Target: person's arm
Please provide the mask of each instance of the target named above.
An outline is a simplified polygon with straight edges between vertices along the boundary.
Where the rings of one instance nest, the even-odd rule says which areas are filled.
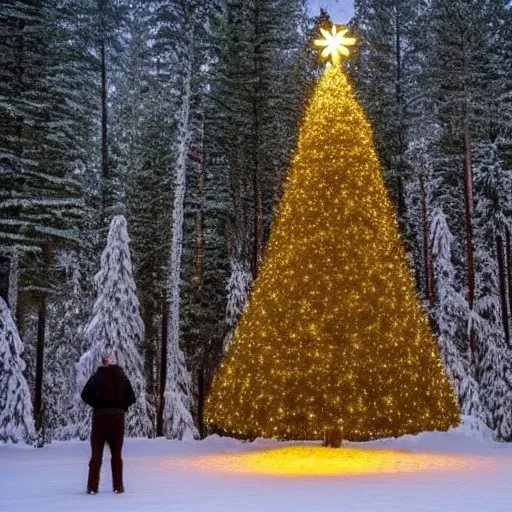
[[[95,406],[96,392],[96,383],[95,374],[89,378],[81,393],[81,397],[84,402],[93,408]]]
[[[125,409],[127,410],[130,406],[134,404],[136,400],[135,394],[130,381],[129,380],[127,376],[126,379],[125,400]]]

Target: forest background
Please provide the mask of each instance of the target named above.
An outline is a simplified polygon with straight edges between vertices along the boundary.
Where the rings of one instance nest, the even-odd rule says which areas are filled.
[[[282,195],[304,108],[323,67],[311,42],[333,21],[325,10],[312,18],[305,1],[279,0],[131,0],[0,0],[1,37],[0,42],[0,294],[8,303],[25,346],[25,372],[34,401],[34,414],[40,442],[87,436],[87,422],[76,395],[83,357],[97,343],[98,298],[101,294],[100,254],[119,249],[133,266],[134,289],[127,292],[134,309],[133,349],[142,359],[137,385],[144,394],[144,420],[132,434],[182,436],[185,429],[166,427],[165,401],[171,409],[178,399],[189,408],[199,435],[205,435],[201,404],[228,345],[262,261],[275,209]],[[359,42],[346,68],[372,123],[386,181],[393,200],[419,292],[432,321],[449,374],[456,387],[465,414],[491,427],[499,440],[512,440],[512,373],[511,369],[512,255],[510,228],[512,199],[512,13],[510,0],[356,0],[349,26]],[[113,217],[117,228],[107,237]]]

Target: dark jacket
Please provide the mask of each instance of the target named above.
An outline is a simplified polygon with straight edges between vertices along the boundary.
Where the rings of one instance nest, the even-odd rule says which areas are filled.
[[[111,365],[109,366],[100,366],[94,375],[87,382],[81,394],[82,400],[93,408],[96,413],[112,413],[126,411],[136,400],[133,389],[129,380],[121,367],[117,365]]]

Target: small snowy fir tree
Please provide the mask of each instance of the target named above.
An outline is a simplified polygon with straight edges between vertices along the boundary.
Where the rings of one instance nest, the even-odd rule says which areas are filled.
[[[445,215],[441,208],[436,207],[432,212],[430,236],[434,261],[434,271],[436,282],[437,303],[434,312],[434,318],[437,324],[439,344],[448,375],[457,392],[461,407],[461,411],[464,415],[476,417],[480,420],[484,420],[484,412],[480,401],[478,385],[471,371],[470,355],[468,350],[461,351],[457,346],[456,341],[457,334],[466,332],[463,327],[464,321],[467,317],[469,308],[466,299],[455,289],[455,270],[452,263],[452,252],[453,236],[449,229]]]
[[[498,268],[496,257],[487,248],[476,253],[479,263],[479,268],[477,284],[483,292],[477,299],[471,321],[477,337],[479,353],[479,368],[480,396],[487,410],[486,424],[493,430],[495,439],[501,441],[512,441],[512,372],[510,362],[512,358],[512,353],[505,340],[503,330],[502,311],[500,302]],[[485,289],[482,283],[486,283]]]
[[[493,430],[495,440],[512,442],[512,372],[510,366],[511,354],[504,341],[503,336],[496,324],[480,318],[480,321],[475,321],[474,323],[478,338],[483,340],[479,349],[481,374],[480,381],[482,402],[486,405],[487,412],[486,424]]]
[[[45,434],[47,443],[53,439],[66,440],[74,438],[86,439],[89,432],[89,409],[76,395],[75,385],[76,381],[76,362],[83,351],[84,328],[92,307],[93,299],[89,284],[89,273],[79,259],[80,255],[72,251],[64,250],[56,254],[56,265],[65,276],[65,280],[61,283],[48,305],[48,316],[45,352],[45,370],[43,384],[43,394],[45,398]],[[77,418],[82,418],[84,423],[78,423]]]
[[[112,348],[116,353],[118,364],[123,367],[132,384],[137,400],[127,413],[126,428],[128,436],[138,437],[151,435],[152,429],[143,373],[143,361],[138,351],[144,336],[144,325],[140,315],[139,304],[132,268],[126,219],[122,216],[117,216],[112,219],[106,247],[101,256],[101,269],[95,277],[95,284],[97,291],[97,297],[93,307],[92,317],[85,330],[85,335],[90,342],[90,349],[79,359],[77,380],[79,392],[87,380],[96,370],[101,363],[101,350],[106,347]]]
[[[30,442],[35,438],[35,431],[33,417],[33,410],[29,388],[23,373],[25,364],[21,357],[24,347],[17,330],[10,311],[4,300],[0,296],[0,441],[18,443],[21,439]]]
[[[227,351],[231,342],[236,325],[240,317],[246,306],[250,292],[253,277],[248,263],[235,258],[230,261],[231,267],[231,274],[226,287],[227,292],[226,323],[231,328],[224,340],[224,351]]]

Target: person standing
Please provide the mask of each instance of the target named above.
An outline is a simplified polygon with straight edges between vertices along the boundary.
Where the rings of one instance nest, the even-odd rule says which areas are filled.
[[[107,348],[102,351],[101,358],[102,364],[87,382],[82,391],[81,397],[84,402],[93,408],[91,439],[91,458],[89,464],[87,487],[87,494],[96,494],[98,491],[103,453],[105,443],[108,443],[111,453],[111,464],[113,488],[114,493],[124,493],[122,450],[124,438],[125,414],[129,407],[136,402],[136,398],[131,383],[121,367],[117,365],[115,353],[112,349]]]

